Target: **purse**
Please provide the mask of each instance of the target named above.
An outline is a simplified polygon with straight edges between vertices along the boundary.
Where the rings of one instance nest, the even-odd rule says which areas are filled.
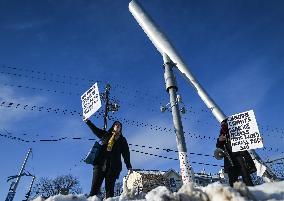
[[[95,164],[102,149],[102,145],[97,141],[96,141],[91,149],[86,156],[84,160],[85,163],[88,164],[94,165]]]

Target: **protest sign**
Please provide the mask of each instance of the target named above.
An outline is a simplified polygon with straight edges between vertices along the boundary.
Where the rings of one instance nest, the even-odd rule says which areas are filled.
[[[262,138],[261,138],[257,124],[253,110],[233,115],[229,117],[228,118],[228,125],[231,142],[232,150],[234,152],[248,150],[259,148],[263,148]]]
[[[96,112],[101,106],[101,101],[99,93],[99,91],[97,83],[94,84],[94,85],[81,96],[82,106],[83,110],[83,114],[84,118],[88,118]]]

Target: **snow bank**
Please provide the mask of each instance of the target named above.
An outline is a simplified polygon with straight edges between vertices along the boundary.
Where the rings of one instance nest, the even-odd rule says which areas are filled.
[[[47,199],[42,199],[44,198],[39,197],[33,200],[34,201],[100,201],[102,200],[95,196],[88,198],[87,198],[83,195],[55,195],[57,196],[53,196]]]
[[[195,187],[191,184],[183,185],[179,191],[175,193],[170,192],[166,187],[160,186],[147,193],[144,198],[132,196],[129,196],[126,194],[116,197],[107,199],[106,201],[127,201],[131,200],[150,201],[250,201],[248,200],[257,201],[284,201],[284,181],[281,182],[267,183],[253,187],[247,187],[242,183],[236,183],[233,188],[226,185],[221,184],[217,182],[209,185],[205,187]],[[74,196],[74,195],[58,195],[45,200],[39,197],[33,201],[98,201],[100,200],[97,196],[87,198],[83,195]]]
[[[254,195],[256,199],[260,201],[265,200],[273,199],[276,200],[284,200],[284,181],[281,182],[269,183],[267,183],[252,187],[248,187],[249,191]]]

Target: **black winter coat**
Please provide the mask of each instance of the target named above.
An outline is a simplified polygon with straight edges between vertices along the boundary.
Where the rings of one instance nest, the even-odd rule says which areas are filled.
[[[236,161],[237,157],[243,157],[247,169],[250,174],[256,172],[256,168],[254,163],[248,151],[244,151],[232,152],[232,149],[231,144],[229,140],[223,141],[219,141],[219,137],[217,140],[216,147],[221,149],[225,151],[225,149],[226,147],[226,150],[228,153],[233,163],[233,164],[237,169],[240,176],[240,169],[239,165],[241,165]],[[228,173],[230,167],[232,167],[232,165],[228,158],[226,157],[224,157],[224,172],[227,173]],[[226,135],[228,140],[229,136],[227,135]],[[224,149],[224,145],[225,147]]]
[[[88,125],[93,132],[103,143],[103,145],[100,153],[96,161],[95,162],[95,166],[99,166],[103,169],[105,168],[106,173],[112,176],[113,177],[118,178],[120,173],[122,169],[121,155],[122,155],[127,168],[127,169],[131,169],[132,167],[130,161],[130,154],[128,145],[127,141],[124,136],[120,135],[120,136],[115,142],[113,146],[111,151],[107,151],[107,144],[112,135],[112,133],[98,128],[89,120],[87,120],[86,124]]]

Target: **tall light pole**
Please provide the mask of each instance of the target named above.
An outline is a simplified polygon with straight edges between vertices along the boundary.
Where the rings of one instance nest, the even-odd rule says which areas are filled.
[[[157,49],[160,53],[162,55],[166,54],[176,65],[177,69],[182,73],[187,81],[191,84],[207,107],[212,113],[217,120],[221,123],[226,117],[226,116],[221,109],[214,101],[205,90],[197,80],[191,72],[188,67],[164,33],[162,32],[146,12],[137,1],[133,0],[129,3],[129,9],[135,19],[144,31],[153,44]],[[257,167],[264,167],[265,165],[266,171],[262,176],[273,182],[276,178],[275,174],[268,168],[254,150],[250,150],[249,152],[252,156]]]
[[[173,67],[175,67],[175,65],[166,54],[163,54],[164,68],[165,71],[164,76],[165,81],[166,89],[169,94],[170,98],[170,105],[172,113],[174,128],[176,136],[176,139],[179,156],[180,166],[182,179],[184,184],[186,183],[193,182],[194,178],[193,172],[188,161],[187,154],[187,152],[185,140],[183,129],[180,112],[179,105],[177,99],[177,95],[176,93],[178,89],[173,71]]]

